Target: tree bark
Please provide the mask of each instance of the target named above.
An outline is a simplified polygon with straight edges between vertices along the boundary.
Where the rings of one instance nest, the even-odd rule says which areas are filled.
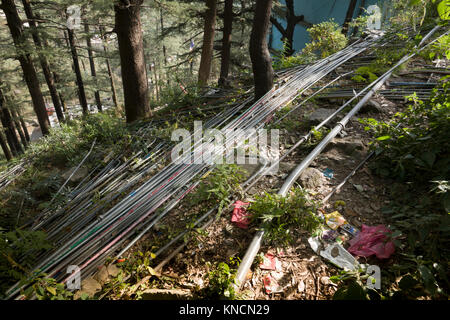
[[[6,16],[8,25],[17,50],[17,57],[21,65],[23,71],[25,82],[26,82],[33,102],[34,110],[37,116],[41,129],[43,135],[47,135],[49,133],[50,123],[47,112],[43,96],[41,91],[39,81],[30,54],[21,52],[25,39],[23,33],[22,21],[21,21],[13,0],[2,0],[2,8]]]
[[[16,156],[23,152],[20,143],[18,139],[13,121],[11,114],[9,110],[6,106],[5,99],[3,94],[0,89],[0,119],[2,124],[5,129],[6,138],[12,152],[14,156]]]
[[[76,75],[76,80],[78,88],[78,93],[79,99],[84,115],[87,115],[89,111],[88,108],[85,90],[81,73],[78,57],[74,35],[74,31],[68,28],[67,29],[68,41],[70,48],[73,61],[74,70]]]
[[[342,33],[345,35],[347,35],[348,31],[348,26],[349,24],[352,20],[355,9],[356,8],[357,0],[351,0],[349,4],[349,5],[344,22],[342,29]]]
[[[119,47],[123,83],[126,119],[128,123],[132,122],[139,119],[147,118],[151,116],[148,93],[148,81],[145,62],[143,44],[143,39],[140,16],[140,7],[143,1],[141,0],[120,0],[115,5],[115,30],[117,34]]]
[[[21,112],[18,112],[20,123],[22,127],[23,131],[25,135],[25,137],[28,143],[32,142],[31,141],[29,133],[25,123],[21,114],[19,113]]]
[[[226,85],[229,72],[230,65],[231,47],[232,25],[233,21],[233,0],[225,0],[224,17],[224,23],[222,43],[221,62],[221,68],[219,82],[220,87]]]
[[[96,80],[96,71],[93,53],[91,46],[91,38],[89,32],[89,28],[88,24],[85,24],[86,40],[87,45],[88,49],[88,54],[90,65],[91,73],[92,77]],[[95,98],[98,110],[100,113],[102,110],[102,105],[98,88],[95,92]]]
[[[112,70],[108,56],[107,45],[107,40],[104,29],[100,26],[99,30],[102,36],[103,42],[103,48],[105,55],[105,60],[107,67],[108,75],[110,80],[112,96],[113,102],[116,109],[118,106],[117,94]]]
[[[19,133],[20,139],[25,149],[28,147],[28,142],[26,138],[25,134],[21,126],[18,115],[17,114],[13,109],[10,109],[11,114],[17,131]]]
[[[216,18],[217,4],[217,0],[205,0],[206,2],[207,9],[205,13],[204,33],[202,51],[198,77],[198,81],[199,85],[206,85],[210,76],[211,70],[213,52],[213,48],[215,31]]]
[[[11,152],[8,147],[6,139],[3,133],[3,129],[4,128],[0,127],[0,145],[7,160],[8,161],[12,160],[13,156]]]
[[[29,0],[22,0],[22,5],[23,3],[25,13],[32,31],[32,37],[37,50],[39,53],[39,59],[44,75],[51,97],[59,122],[64,122],[64,116],[60,102],[58,96],[57,87],[56,89],[55,81],[48,62],[47,59],[41,51],[43,47],[37,30],[37,26],[30,2]]]
[[[255,90],[255,100],[259,99],[270,90],[272,89],[273,85],[274,72],[272,66],[272,60],[268,48],[267,40],[272,4],[272,0],[258,0],[256,3],[252,29],[250,40],[250,55],[252,63],[252,67],[254,76]]]

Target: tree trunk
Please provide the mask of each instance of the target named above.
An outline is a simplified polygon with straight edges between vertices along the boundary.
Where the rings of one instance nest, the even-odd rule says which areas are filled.
[[[12,152],[14,156],[16,156],[23,152],[19,141],[17,136],[12,117],[10,112],[6,106],[5,102],[6,102],[2,92],[0,91],[0,119],[2,124],[5,129],[6,138]]]
[[[10,111],[17,131],[19,133],[20,139],[25,149],[28,147],[28,142],[26,138],[25,134],[21,126],[18,115],[17,114],[12,108]]]
[[[29,133],[25,123],[21,114],[19,113],[21,112],[18,112],[20,123],[22,127],[23,131],[25,135],[25,137],[28,143],[32,142],[31,141]]]
[[[348,31],[348,26],[349,24],[352,20],[355,9],[356,8],[357,0],[351,0],[349,4],[349,5],[344,22],[342,29],[342,33],[345,35],[347,35]]]
[[[270,90],[272,89],[273,85],[274,72],[272,66],[272,60],[268,48],[267,40],[272,4],[272,0],[258,0],[256,4],[250,41],[250,55],[252,63],[252,67],[254,76],[255,90],[255,100],[259,99]]]
[[[0,145],[7,160],[8,161],[12,160],[13,156],[11,152],[8,147],[6,139],[3,133],[3,129],[4,128],[0,127]]]
[[[162,6],[160,9],[160,19],[161,31],[161,35],[163,32],[164,26],[163,13]],[[163,44],[163,50],[164,64],[166,67],[167,63],[167,58],[166,47],[164,43]]]
[[[45,56],[41,53],[42,48],[42,44],[37,30],[37,26],[29,0],[22,0],[22,1],[27,18],[32,31],[32,37],[37,50],[39,53],[39,59],[44,75],[52,100],[59,122],[64,122],[64,116],[61,105],[59,100],[58,95],[57,89],[55,84],[55,80],[50,70],[49,64]]]
[[[205,0],[208,8],[205,14],[204,32],[202,49],[200,65],[199,70],[198,81],[199,85],[206,85],[210,76],[212,60],[213,53],[213,49],[215,30],[216,17],[217,5],[217,0]]]
[[[221,68],[219,82],[220,87],[226,85],[229,72],[230,63],[231,47],[232,24],[233,22],[233,0],[225,0],[224,17],[224,23],[222,43],[221,64]]]
[[[10,31],[17,49],[18,57],[17,57],[21,65],[23,71],[25,82],[26,82],[33,102],[34,110],[37,116],[41,129],[43,135],[48,135],[50,124],[43,96],[40,87],[39,81],[30,55],[22,52],[22,48],[25,41],[22,24],[13,0],[2,0],[2,8],[6,16]]]
[[[108,75],[110,80],[112,96],[113,102],[115,106],[116,109],[118,106],[117,94],[112,70],[108,56],[107,45],[107,41],[105,33],[103,27],[100,26],[100,32],[102,36],[103,42],[103,48],[105,55],[105,59],[107,67]]]
[[[89,32],[89,28],[88,24],[85,24],[86,40],[87,45],[88,49],[88,54],[90,65],[91,73],[92,77],[96,80],[96,71],[93,53],[91,46],[91,38]],[[101,102],[99,90],[95,90],[95,98],[98,110],[100,113],[102,110],[102,104]],[[96,89],[97,87],[97,82],[96,84]]]
[[[140,7],[143,1],[141,0],[120,0],[115,6],[115,30],[117,34],[120,55],[124,94],[126,119],[128,123],[132,122],[139,119],[151,117],[148,93],[148,81],[144,56],[143,39],[140,16]]]
[[[76,76],[76,80],[78,88],[78,94],[80,103],[82,107],[83,113],[85,115],[87,115],[89,111],[88,108],[85,90],[81,73],[75,41],[74,34],[73,30],[67,28],[68,40],[71,51],[73,62],[74,69]]]

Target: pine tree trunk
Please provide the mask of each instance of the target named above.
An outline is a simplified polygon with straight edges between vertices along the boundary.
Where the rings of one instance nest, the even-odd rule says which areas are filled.
[[[16,156],[23,152],[20,143],[18,139],[11,114],[5,104],[5,99],[0,89],[0,119],[2,124],[5,129],[5,133],[7,141],[14,156]]]
[[[115,6],[115,30],[117,34],[120,55],[124,94],[126,119],[128,123],[132,122],[136,120],[150,117],[151,113],[148,94],[148,82],[144,54],[142,28],[141,30],[140,7],[142,4],[143,0],[120,0]]]
[[[89,34],[89,28],[88,24],[85,24],[86,40],[87,45],[88,49],[88,55],[90,64],[91,74],[94,79],[96,79],[96,71],[93,53],[91,46],[91,38]],[[101,102],[99,90],[95,90],[95,98],[98,110],[100,113],[102,110],[102,104]]]
[[[349,24],[352,20],[355,9],[356,8],[357,0],[351,0],[349,4],[349,5],[344,22],[342,29],[342,33],[345,35],[347,35],[348,31],[348,26]]]
[[[116,109],[118,106],[117,94],[114,80],[111,65],[110,67],[110,62],[108,57],[107,44],[105,33],[103,27],[100,26],[100,32],[102,36],[103,42],[103,48],[105,55],[105,60],[107,67],[108,75],[110,80],[112,96],[113,102]]]
[[[7,160],[8,161],[12,160],[13,156],[11,152],[8,147],[6,139],[3,133],[3,129],[4,128],[0,127],[0,145]]]
[[[32,37],[36,47],[39,53],[39,59],[44,75],[52,100],[59,122],[64,122],[64,116],[60,102],[58,96],[57,87],[56,89],[55,81],[48,62],[46,58],[41,51],[43,47],[37,30],[37,25],[35,21],[35,17],[32,10],[29,0],[22,0],[22,1],[27,18],[32,31]]]
[[[229,72],[230,63],[231,47],[232,24],[233,22],[233,0],[225,0],[224,17],[224,22],[222,43],[221,62],[221,68],[219,82],[220,87],[226,85]]]
[[[26,138],[25,134],[21,126],[18,115],[17,114],[12,108],[10,111],[17,131],[19,133],[20,139],[25,149],[28,147],[28,142]]]
[[[270,90],[272,89],[273,85],[274,72],[272,66],[272,60],[268,49],[267,38],[272,5],[272,0],[258,0],[256,4],[250,41],[250,55],[252,63],[252,67],[254,76],[255,90],[255,98],[256,100],[260,98]]]
[[[19,113],[18,113],[21,126],[22,126],[22,129],[25,135],[25,137],[28,143],[32,142],[31,141],[29,133],[25,123],[21,114]]]
[[[78,93],[79,99],[84,115],[87,115],[89,111],[88,108],[85,90],[81,73],[76,46],[73,30],[67,28],[68,41],[70,48],[72,56],[74,69],[76,76],[76,80],[78,88]]]
[[[211,68],[213,53],[213,49],[215,30],[216,18],[217,4],[217,0],[206,0],[207,11],[205,13],[204,34],[203,39],[203,43],[199,70],[198,81],[199,85],[206,85],[210,76]]]
[[[22,21],[21,21],[13,0],[1,0],[2,4],[2,8],[6,16],[9,28],[18,52],[18,59],[21,65],[23,72],[25,81],[28,87],[30,95],[32,99],[35,113],[36,113],[41,129],[43,135],[47,135],[49,132],[50,124],[44,100],[40,87],[39,81],[30,55],[31,54],[21,53],[21,49],[25,40],[23,33]]]

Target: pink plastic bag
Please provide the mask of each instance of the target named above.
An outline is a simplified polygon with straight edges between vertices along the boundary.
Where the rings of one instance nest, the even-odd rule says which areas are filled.
[[[349,241],[350,246],[347,250],[354,255],[365,257],[375,254],[377,258],[382,259],[386,259],[390,257],[395,251],[395,247],[393,242],[389,240],[388,236],[386,236],[392,232],[383,225],[373,227],[367,226],[363,224],[361,232],[354,238]]]
[[[245,203],[241,201],[236,201],[234,204],[234,209],[232,215],[231,222],[235,223],[238,227],[243,229],[247,229],[250,222],[250,215],[246,210],[245,206],[249,206],[249,203]]]

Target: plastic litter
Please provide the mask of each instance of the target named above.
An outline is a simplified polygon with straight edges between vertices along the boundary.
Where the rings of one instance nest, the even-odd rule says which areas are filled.
[[[326,224],[332,229],[335,230],[337,229],[344,224],[348,222],[346,220],[338,211],[334,211],[334,212],[325,215]]]
[[[272,254],[270,253],[266,253],[263,258],[263,262],[260,265],[260,269],[265,270],[273,270],[273,271],[277,270],[281,270],[281,264],[279,260]]]
[[[264,287],[267,294],[274,293],[282,292],[282,289],[278,283],[278,282],[275,277],[270,274],[267,274],[263,279]]]
[[[354,238],[349,241],[350,246],[348,250],[351,253],[355,255],[364,257],[368,257],[375,254],[377,258],[382,259],[386,259],[390,257],[395,251],[395,246],[393,242],[389,240],[388,235],[392,233],[388,228],[383,225],[379,225],[374,227],[367,226],[363,224],[361,232]]]
[[[235,223],[237,227],[244,229],[247,229],[250,222],[250,217],[251,215],[247,212],[246,207],[250,204],[241,201],[237,201],[234,203],[234,207],[232,215],[231,222]]]
[[[334,173],[334,171],[332,169],[328,168],[326,168],[323,172],[323,174],[326,178],[333,179]]]
[[[357,260],[339,243],[328,244],[323,251],[322,249],[323,245],[320,241],[318,237],[309,237],[308,241],[312,249],[321,256],[329,261],[335,265],[345,270],[355,270],[359,264]]]
[[[336,243],[326,247],[324,251],[320,251],[320,256],[328,260],[335,265],[346,270],[352,270],[350,271],[356,270],[359,263],[357,261],[340,243]]]

